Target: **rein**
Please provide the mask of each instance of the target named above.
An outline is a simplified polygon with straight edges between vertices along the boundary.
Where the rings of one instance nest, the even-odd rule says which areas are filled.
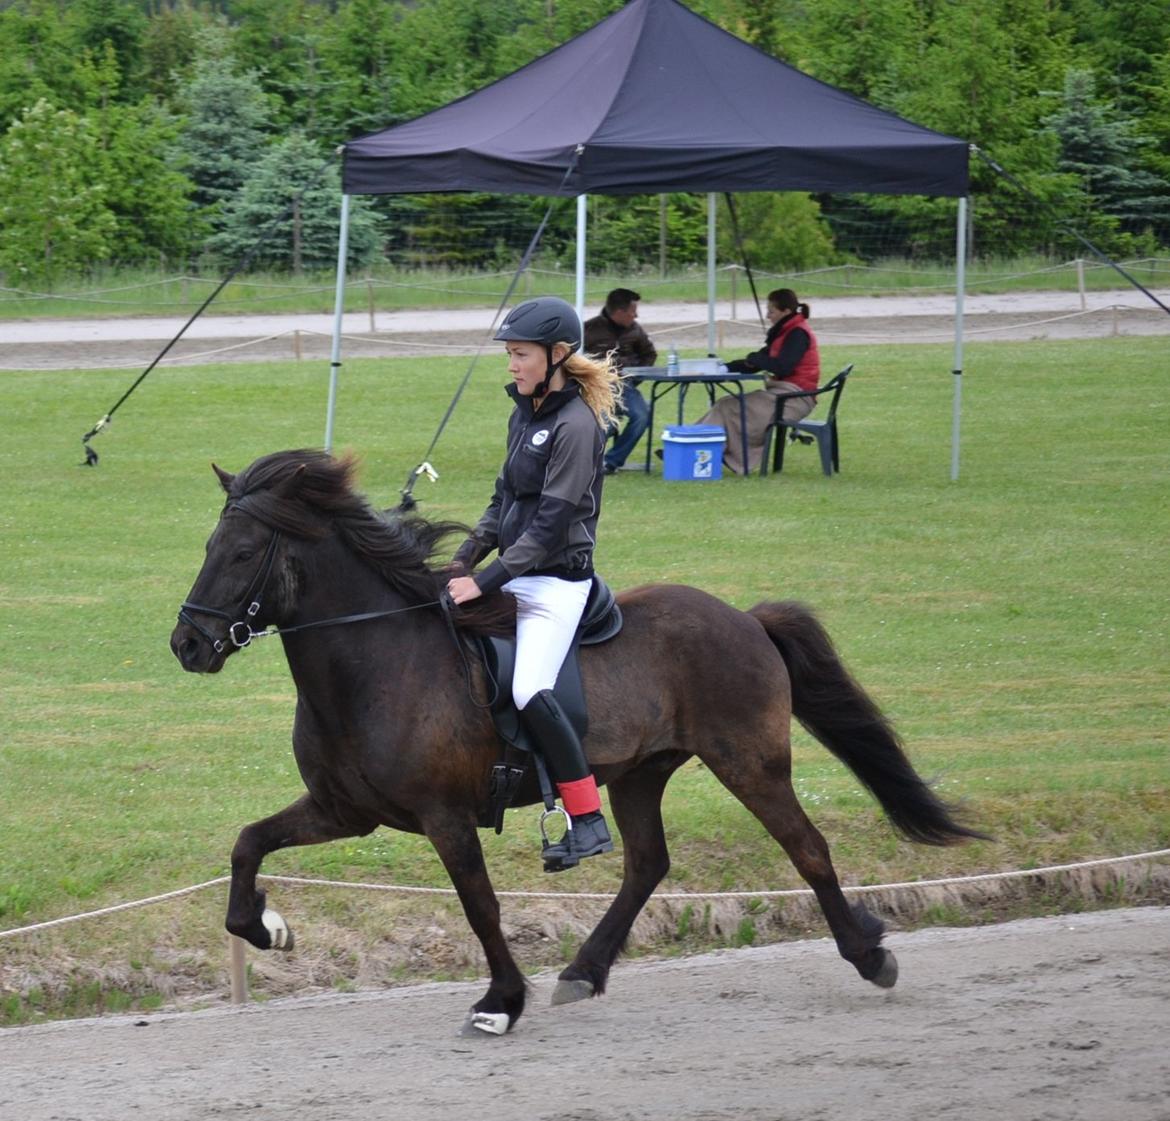
[[[310,629],[353,623],[382,618],[440,605],[440,600],[430,601],[401,608],[361,613],[313,621],[282,628],[267,628],[257,631],[252,628],[251,622],[261,609],[262,597],[271,573],[280,536],[279,531],[274,530],[259,569],[241,600],[240,606],[234,613],[185,601],[181,604],[178,616],[179,621],[192,627],[219,653],[223,652],[229,641],[238,649],[249,646],[254,639],[289,634]],[[242,613],[243,617],[229,623],[227,639],[217,639],[191,615],[191,611],[226,620]]]

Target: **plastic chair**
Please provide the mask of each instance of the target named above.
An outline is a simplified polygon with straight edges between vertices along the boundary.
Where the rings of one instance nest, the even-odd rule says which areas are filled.
[[[854,368],[851,363],[828,382],[813,391],[778,394],[773,418],[765,432],[764,445],[760,468],[761,475],[767,475],[772,442],[775,436],[775,448],[772,463],[772,472],[779,473],[782,469],[786,442],[817,442],[824,474],[829,477],[839,470],[839,448],[836,416],[841,395],[848,377]],[[783,420],[784,405],[788,399],[799,397],[810,397],[814,399],[832,393],[828,411],[824,418],[807,417],[795,422]]]

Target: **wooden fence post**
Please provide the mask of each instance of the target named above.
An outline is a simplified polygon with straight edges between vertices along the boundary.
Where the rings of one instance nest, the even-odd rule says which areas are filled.
[[[245,942],[237,936],[229,934],[231,1001],[233,1005],[246,1003],[248,999],[246,972],[245,949]]]

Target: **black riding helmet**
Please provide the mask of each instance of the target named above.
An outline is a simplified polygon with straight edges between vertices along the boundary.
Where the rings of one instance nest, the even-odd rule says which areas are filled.
[[[549,296],[537,298],[517,305],[507,315],[494,336],[497,341],[535,342],[544,346],[547,357],[547,372],[544,380],[534,393],[533,397],[541,397],[546,393],[552,376],[565,360],[553,363],[552,348],[558,342],[568,344],[570,354],[580,348],[582,339],[581,322],[574,308],[563,299]]]

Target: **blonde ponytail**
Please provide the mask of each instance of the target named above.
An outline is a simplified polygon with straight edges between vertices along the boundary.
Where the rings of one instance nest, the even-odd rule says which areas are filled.
[[[594,359],[579,353],[573,353],[564,361],[562,369],[566,376],[579,384],[581,396],[594,413],[601,428],[606,431],[615,421],[621,393],[621,378],[611,353],[603,359]]]

